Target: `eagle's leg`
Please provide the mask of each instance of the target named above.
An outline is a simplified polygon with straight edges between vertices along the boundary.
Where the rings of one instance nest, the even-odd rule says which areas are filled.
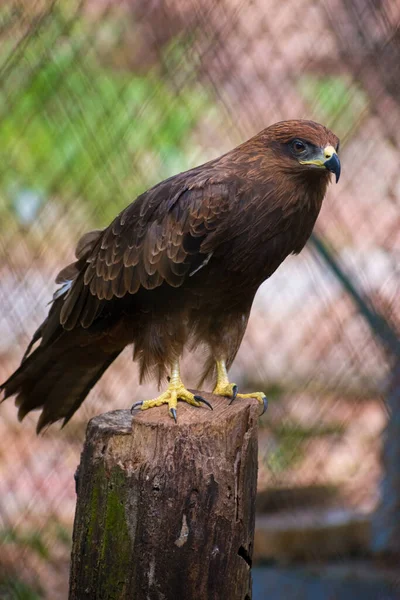
[[[170,416],[176,421],[176,410],[178,400],[182,400],[194,406],[200,407],[202,402],[212,409],[212,406],[203,398],[188,391],[182,382],[180,375],[179,361],[177,360],[173,362],[171,369],[171,374],[167,390],[154,399],[138,402],[133,405],[130,412],[138,408],[144,410],[167,403]]]
[[[214,394],[228,397],[232,399],[232,402],[236,398],[238,391],[238,386],[234,383],[230,383],[229,380],[225,360],[216,360],[217,380],[216,385],[213,391]]]
[[[238,386],[234,383],[230,383],[229,380],[225,360],[216,360],[217,378],[216,386],[213,391],[213,394],[225,396],[231,398],[231,403],[237,398],[253,398],[257,399],[259,403],[263,405],[263,410],[262,414],[267,410],[267,398],[263,392],[257,392],[244,394],[238,393]]]

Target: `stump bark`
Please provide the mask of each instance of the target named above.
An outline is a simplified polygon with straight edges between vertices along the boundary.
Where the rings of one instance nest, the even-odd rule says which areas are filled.
[[[257,472],[257,424],[260,407],[255,400],[237,400],[230,406],[227,399],[202,393],[213,405],[214,410],[192,407],[179,402],[177,424],[169,417],[165,406],[137,413],[133,418],[128,410],[116,411],[91,419],[88,427],[77,480],[78,499],[74,527],[69,600],[97,599],[112,600],[251,600],[251,567],[254,533]]]

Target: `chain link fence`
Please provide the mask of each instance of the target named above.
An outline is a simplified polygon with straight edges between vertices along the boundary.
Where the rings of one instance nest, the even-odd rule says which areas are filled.
[[[0,380],[4,380],[18,365],[29,339],[45,316],[57,271],[71,260],[77,239],[88,229],[104,226],[141,192],[166,177],[217,156],[277,120],[308,117],[328,125],[341,139],[342,176],[339,185],[330,187],[312,241],[299,257],[290,258],[258,292],[243,345],[233,368],[235,381],[246,387],[266,390],[271,406],[261,425],[259,489],[335,486],[342,504],[366,513],[375,509],[379,499],[381,433],[388,418],[384,400],[398,352],[400,321],[399,265],[400,235],[400,8],[397,2],[334,0],[327,3],[310,0],[218,0],[156,0],[144,3],[137,0],[35,1],[2,1],[0,8],[0,246]],[[66,598],[70,544],[75,503],[74,476],[88,419],[102,411],[129,407],[135,400],[152,397],[156,391],[153,381],[140,387],[129,349],[121,355],[65,429],[55,426],[36,438],[34,415],[19,424],[11,400],[0,407],[0,595],[9,598]],[[196,384],[197,359],[188,356],[183,364],[187,382]]]

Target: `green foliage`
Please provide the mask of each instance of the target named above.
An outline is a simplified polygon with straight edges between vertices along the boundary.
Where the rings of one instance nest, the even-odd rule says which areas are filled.
[[[23,547],[29,548],[39,555],[42,559],[48,559],[49,553],[44,537],[44,532],[38,531],[29,531],[21,533],[16,529],[9,529],[0,531],[0,544],[6,544],[13,543]]]
[[[334,435],[341,435],[343,432],[343,424],[315,425],[307,428],[297,422],[293,423],[286,422],[275,426],[271,424],[270,428],[276,441],[276,445],[274,449],[268,452],[267,461],[269,469],[276,474],[283,472],[288,469],[296,467],[304,457],[307,442],[314,439]]]
[[[49,517],[45,525],[38,530],[21,527],[7,528],[0,531],[0,545],[6,558],[9,553],[13,558],[12,568],[6,571],[3,567],[0,554],[0,598],[15,600],[36,600],[45,596],[40,584],[36,579],[32,579],[32,573],[35,573],[38,564],[52,565],[54,569],[60,569],[60,560],[66,562],[69,558],[71,543],[71,528],[66,527],[54,517]],[[33,587],[27,582],[34,581]],[[23,563],[24,570],[19,568]],[[27,580],[23,581],[25,576]]]
[[[64,546],[69,549],[71,545],[72,542],[71,531],[59,522],[55,522],[55,535],[57,540]]]
[[[0,598],[3,600],[39,600],[44,597],[30,586],[19,579],[10,577],[7,577],[3,580],[0,579]]]
[[[22,53],[9,46],[10,64],[0,92],[0,184],[5,193],[0,199],[0,208],[15,208],[15,198],[24,190],[35,190],[45,202],[50,196],[65,202],[78,199],[90,207],[89,213],[99,211],[107,221],[139,193],[158,180],[190,166],[186,152],[193,129],[209,104],[206,92],[192,84],[179,86],[179,91],[155,69],[145,74],[137,74],[105,66],[96,52],[96,41],[88,24],[83,20],[66,20],[65,14],[55,8],[51,16],[35,34],[30,35]],[[167,60],[182,61],[183,42],[176,40]],[[107,29],[116,29],[121,25],[108,20]],[[182,73],[189,73],[187,61],[182,64]],[[95,36],[102,36],[99,25]]]
[[[366,109],[368,105],[368,100],[366,95],[361,88],[344,76],[325,76],[321,77],[313,75],[305,75],[299,79],[299,88],[302,95],[306,101],[313,109],[316,119],[330,127],[334,128],[339,137],[344,135],[353,129],[357,123],[361,115]]]

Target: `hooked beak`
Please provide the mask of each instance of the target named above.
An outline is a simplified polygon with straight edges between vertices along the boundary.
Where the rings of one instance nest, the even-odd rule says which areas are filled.
[[[325,168],[331,172],[335,174],[336,184],[339,180],[341,171],[341,164],[338,156],[336,152],[334,152],[330,158],[326,160],[324,164]]]
[[[325,168],[329,171],[335,174],[336,184],[339,180],[341,172],[341,166],[340,161],[335,149],[331,146],[327,146],[323,149],[321,149],[321,154],[316,158],[310,160],[298,161],[302,164],[307,165],[314,165],[318,167]]]

